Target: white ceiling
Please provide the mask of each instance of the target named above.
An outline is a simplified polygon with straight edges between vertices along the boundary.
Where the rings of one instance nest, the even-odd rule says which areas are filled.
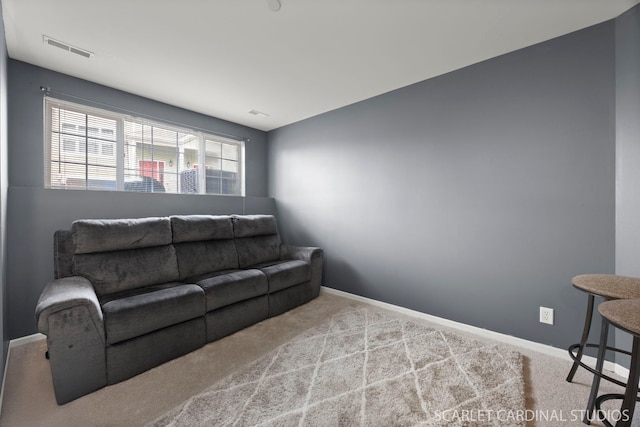
[[[271,11],[266,0],[2,0],[8,51],[12,58],[184,108],[263,130],[269,130],[420,81],[613,18],[637,4],[638,0],[283,0],[280,12]],[[90,60],[43,43],[43,34],[94,53]],[[248,113],[253,109],[267,113],[270,117],[257,117]]]

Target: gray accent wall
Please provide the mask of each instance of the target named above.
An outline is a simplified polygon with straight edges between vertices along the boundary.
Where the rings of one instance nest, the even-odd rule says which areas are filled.
[[[615,272],[615,172],[614,21],[608,22],[492,59],[269,132],[269,194],[275,198],[284,239],[295,244],[318,245],[325,250],[325,284],[333,288],[483,328],[563,348],[579,339],[587,297],[570,286],[574,274]],[[538,323],[539,306],[555,308],[555,326]]]
[[[8,338],[12,339],[36,332],[34,310],[38,298],[47,281],[53,279],[53,234],[56,229],[68,229],[73,220],[81,218],[106,218],[160,216],[180,214],[275,213],[275,202],[267,196],[268,186],[266,133],[253,129],[181,109],[14,60],[9,60],[8,67],[9,89],[9,171],[7,239],[8,252],[6,317]],[[44,189],[43,95],[40,86],[50,87],[52,91],[65,93],[67,98],[100,106],[108,105],[149,117],[249,139],[245,146],[246,170],[246,197],[83,191]]]
[[[616,166],[616,274],[640,277],[640,194],[639,190],[640,180],[640,6],[636,6],[616,19],[616,48],[615,52],[616,66]],[[615,334],[616,346],[631,349],[631,338],[629,334],[616,330]],[[628,366],[629,357],[617,355],[617,363]]]

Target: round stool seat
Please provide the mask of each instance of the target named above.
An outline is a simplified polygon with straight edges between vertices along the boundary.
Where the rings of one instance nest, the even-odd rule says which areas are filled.
[[[608,274],[586,274],[576,276],[572,279],[572,283],[576,288],[589,293],[609,299],[627,299],[640,298],[640,278],[631,277]]]
[[[603,302],[598,306],[598,310],[602,316],[606,318],[611,324],[633,335],[640,336],[640,300],[636,299],[632,299],[628,300],[620,300]]]

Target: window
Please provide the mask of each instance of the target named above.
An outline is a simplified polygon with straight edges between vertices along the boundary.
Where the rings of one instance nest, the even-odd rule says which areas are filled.
[[[175,126],[80,105],[47,97],[45,101],[45,150],[46,154],[45,177],[45,187],[50,188],[208,194],[243,195],[243,142]]]

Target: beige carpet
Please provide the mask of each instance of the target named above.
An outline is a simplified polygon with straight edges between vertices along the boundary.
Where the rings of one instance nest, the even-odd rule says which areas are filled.
[[[1,427],[144,426],[235,372],[271,352],[341,311],[361,308],[378,309],[372,305],[324,292],[318,298],[285,314],[267,320],[123,382],[102,389],[61,406],[55,403],[48,360],[43,357],[47,346],[43,340],[13,347],[8,361],[0,421]],[[566,356],[559,358],[522,347],[508,346],[513,350],[523,354],[526,403],[527,412],[536,416],[527,421],[527,427],[568,425],[583,426],[578,416],[584,408],[588,398],[591,376],[581,368],[572,384],[564,381],[571,364]],[[436,325],[425,320],[389,311],[389,316],[446,331],[491,345],[496,343],[466,332]],[[602,392],[620,391],[621,388],[604,382]],[[576,339],[581,331],[576,330]]]
[[[155,426],[237,425],[242,426],[296,426],[419,425],[454,425],[456,421],[469,421],[476,413],[486,417],[488,425],[524,425],[504,422],[507,414],[524,413],[525,405],[521,354],[504,348],[392,317],[383,312],[364,308],[343,311],[219,382],[173,410],[156,422]]]

